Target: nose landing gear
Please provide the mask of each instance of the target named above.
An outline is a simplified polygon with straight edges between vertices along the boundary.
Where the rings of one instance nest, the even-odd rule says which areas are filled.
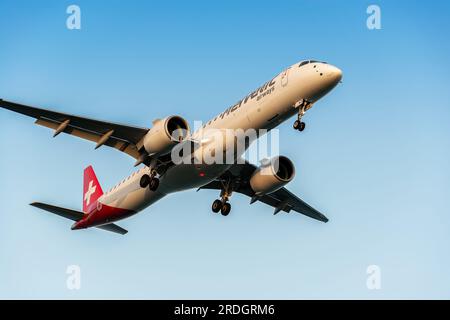
[[[306,124],[300,120],[302,118],[298,117],[300,118],[294,122],[293,127],[296,130],[303,131],[305,128]]]
[[[294,107],[299,109],[298,113],[298,117],[296,121],[294,122],[293,127],[296,130],[300,131],[300,132],[304,130],[306,125],[302,120],[302,118],[306,112],[312,105],[312,103],[306,100],[302,99],[294,105]]]

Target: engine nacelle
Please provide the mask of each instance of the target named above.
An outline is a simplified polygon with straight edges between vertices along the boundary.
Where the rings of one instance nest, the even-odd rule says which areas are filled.
[[[153,126],[144,137],[143,145],[148,154],[153,155],[155,154],[162,155],[169,153],[174,145],[186,139],[189,135],[189,125],[186,120],[179,116],[170,116],[163,119],[154,121]]]
[[[295,168],[292,162],[286,157],[282,156],[278,156],[271,159],[269,163],[258,168],[255,171],[251,177],[249,182],[252,189],[256,195],[262,195],[271,193],[279,189],[284,186],[294,178],[295,174]]]

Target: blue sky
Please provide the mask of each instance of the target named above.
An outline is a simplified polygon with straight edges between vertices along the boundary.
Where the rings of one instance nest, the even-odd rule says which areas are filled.
[[[216,191],[187,192],[171,195],[141,213],[118,224],[130,231],[123,237],[98,230],[70,231],[70,222],[27,205],[34,200],[81,209],[83,168],[92,163],[103,189],[107,189],[133,171],[133,158],[104,147],[94,152],[94,144],[61,134],[56,140],[48,129],[32,125],[34,120],[0,109],[0,183],[2,207],[0,218],[0,298],[158,298],[283,298],[287,299],[332,298],[450,298],[450,279],[447,273],[450,266],[450,213],[447,202],[450,189],[450,117],[448,15],[450,4],[445,2],[405,1],[154,1],[1,1],[0,6],[0,98],[111,121],[149,127],[153,119],[177,113],[192,121],[209,119],[288,66],[302,59],[313,58],[330,62],[344,70],[344,82],[306,114],[307,130],[301,134],[291,129],[291,120],[280,127],[280,152],[294,161],[298,175],[287,187],[331,218],[326,225],[296,214],[272,215],[272,209],[259,203],[249,206],[249,199],[237,194],[232,197],[233,212],[226,218],[211,213],[210,204],[218,195]],[[366,7],[374,3],[381,7],[383,29],[368,31]],[[81,30],[66,29],[66,7],[75,3],[81,7]],[[375,264],[381,268],[381,290],[366,289],[366,267]],[[67,265],[81,266],[81,290],[66,289]]]

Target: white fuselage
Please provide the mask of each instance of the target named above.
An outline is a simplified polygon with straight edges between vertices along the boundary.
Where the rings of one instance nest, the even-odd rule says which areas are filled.
[[[304,100],[314,103],[335,87],[341,78],[341,70],[329,64],[318,62],[310,62],[299,67],[299,63],[293,65],[208,122],[203,127],[192,134],[192,138],[207,141],[204,149],[213,148],[217,141],[205,138],[204,133],[211,129],[225,130],[230,129],[264,129],[271,130],[289,118],[298,113],[297,102]],[[202,186],[214,180],[227,170],[232,164],[177,164],[169,168],[160,178],[160,184],[157,191],[152,191],[148,188],[142,188],[139,183],[142,176],[149,173],[149,167],[142,167],[103,195],[98,201],[103,204],[117,208],[127,209],[136,212],[140,211],[170,193]],[[224,148],[231,148],[234,146],[225,144]]]

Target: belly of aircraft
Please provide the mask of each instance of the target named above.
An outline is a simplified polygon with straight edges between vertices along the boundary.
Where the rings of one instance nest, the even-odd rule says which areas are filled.
[[[214,180],[228,169],[231,165],[219,164],[215,165],[215,164],[210,165],[202,164],[182,164],[171,167],[163,176],[159,188],[160,191],[167,194],[168,193],[180,191],[188,189],[197,188],[206,184]]]

